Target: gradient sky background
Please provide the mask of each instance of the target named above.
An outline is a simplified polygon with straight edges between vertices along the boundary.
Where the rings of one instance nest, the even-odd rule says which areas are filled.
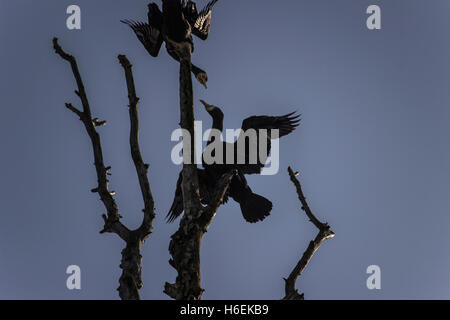
[[[450,125],[449,0],[402,0],[392,1],[340,0],[303,1],[221,0],[214,9],[211,38],[204,42],[197,40],[193,61],[209,73],[209,90],[194,82],[196,118],[210,125],[210,118],[198,102],[200,98],[224,108],[225,127],[238,128],[245,117],[258,114],[281,115],[296,109],[303,114],[303,123],[297,132],[280,140],[281,170],[277,176],[254,176],[247,178],[254,191],[271,199],[275,206],[270,217],[260,224],[247,224],[235,202],[221,207],[202,243],[202,274],[205,299],[280,299],[284,292],[282,277],[287,276],[317,231],[302,212],[286,170],[289,164],[301,172],[301,179],[310,204],[319,219],[329,222],[337,235],[321,247],[296,285],[310,299],[450,299],[450,185]],[[141,115],[141,146],[145,160],[151,164],[149,175],[157,210],[153,233],[143,248],[143,287],[141,294],[143,299],[168,299],[162,292],[165,281],[174,282],[177,273],[169,265],[168,242],[179,223],[168,225],[164,219],[171,203],[179,168],[170,162],[171,134],[179,122],[178,66],[163,49],[157,60],[149,56],[129,29],[118,21],[124,18],[145,19],[147,1],[63,1],[1,0],[0,5],[0,52],[2,111],[0,119],[1,170],[0,187],[1,214],[0,233],[0,299],[116,299],[123,242],[115,235],[100,235],[104,207],[90,191],[96,184],[90,141],[79,120],[63,106],[66,101],[81,106],[73,91],[76,87],[69,65],[53,53],[51,38],[57,35],[63,48],[77,57],[95,117],[108,120],[108,125],[100,130],[107,165],[112,165],[112,185],[125,224],[132,229],[141,222],[143,205],[128,147],[129,126],[125,80],[116,55],[125,53],[133,64]],[[69,31],[65,25],[67,6],[78,3],[82,10],[82,31]],[[67,291],[65,268],[74,263],[82,269],[82,291]],[[382,10],[382,31],[369,31],[366,27],[366,7],[378,3]],[[382,267],[382,289],[371,291],[366,288],[366,268],[373,263]]]

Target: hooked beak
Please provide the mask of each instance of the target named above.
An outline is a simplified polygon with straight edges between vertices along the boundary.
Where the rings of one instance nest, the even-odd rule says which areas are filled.
[[[215,107],[205,102],[205,101],[200,99],[200,101],[204,106],[207,112],[211,112]]]

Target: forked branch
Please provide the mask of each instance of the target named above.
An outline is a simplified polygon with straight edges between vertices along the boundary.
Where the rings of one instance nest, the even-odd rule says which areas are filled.
[[[97,127],[105,125],[106,121],[100,121],[96,118],[92,119],[92,114],[88,99],[76,60],[73,56],[65,52],[58,43],[58,38],[53,38],[53,45],[56,53],[62,58],[70,63],[78,88],[75,92],[81,100],[82,111],[67,102],[66,107],[80,118],[90,138],[93,150],[98,184],[92,191],[99,194],[107,213],[102,215],[105,224],[101,233],[115,233],[126,242],[126,246],[122,253],[122,261],[120,266],[123,271],[119,281],[120,285],[118,289],[121,298],[127,300],[136,300],[140,298],[138,290],[142,288],[141,269],[142,258],[140,252],[142,245],[151,233],[153,221],[155,216],[154,203],[147,175],[149,166],[143,162],[138,141],[139,129],[138,106],[139,99],[136,95],[131,65],[125,56],[120,55],[119,60],[124,70],[127,84],[129,101],[129,111],[131,127],[130,132],[130,143],[131,153],[135,166],[145,207],[143,220],[141,225],[138,229],[131,231],[119,221],[121,217],[114,196],[115,192],[109,190],[109,178],[111,167],[105,167],[100,136],[97,131]]]
[[[296,188],[298,197],[302,205],[302,209],[306,214],[310,221],[320,230],[314,240],[312,240],[301,258],[286,280],[285,278],[285,296],[282,300],[303,300],[304,296],[303,294],[299,294],[295,286],[297,280],[306,268],[313,255],[319,248],[324,240],[333,238],[335,235],[328,224],[319,221],[312,212],[306,200],[300,182],[297,178],[298,173],[294,173],[292,169],[289,166],[288,171],[291,180]]]

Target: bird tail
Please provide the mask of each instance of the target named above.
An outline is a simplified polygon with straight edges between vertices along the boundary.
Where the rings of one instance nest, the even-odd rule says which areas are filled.
[[[261,196],[254,193],[249,193],[242,199],[240,203],[241,211],[245,220],[248,222],[253,223],[264,220],[268,216],[269,216],[273,206],[271,202],[267,199]]]

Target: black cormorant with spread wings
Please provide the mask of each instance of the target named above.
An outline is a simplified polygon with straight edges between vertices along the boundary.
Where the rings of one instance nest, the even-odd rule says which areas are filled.
[[[148,6],[148,23],[138,22],[131,20],[120,20],[125,24],[129,25],[151,56],[157,57],[163,42],[165,42],[167,51],[171,57],[178,61],[185,57],[188,52],[192,53],[194,49],[192,34],[203,40],[207,39],[209,34],[211,21],[212,9],[215,4],[218,0],[212,0],[198,13],[196,5],[193,1],[167,0],[162,0],[162,12],[156,3],[150,3]],[[207,72],[192,64],[192,71],[198,81],[206,88],[208,79]]]
[[[253,116],[248,118],[243,121],[241,134],[235,143],[219,142],[223,144],[223,160],[218,163],[207,164],[205,161],[205,151],[203,154],[203,165],[204,169],[198,169],[201,202],[208,205],[215,188],[215,185],[223,174],[232,170],[237,170],[237,175],[232,179],[227,193],[224,199],[224,204],[230,197],[240,204],[242,214],[245,220],[252,223],[264,220],[270,214],[272,207],[272,203],[267,199],[252,192],[251,188],[248,185],[244,174],[257,174],[261,172],[265,165],[271,148],[271,139],[279,138],[293,132],[300,123],[299,115],[293,113],[282,116]],[[169,222],[174,221],[183,211],[183,199],[181,187],[182,179],[181,173],[178,180],[174,201],[171,208],[167,216]],[[201,100],[213,120],[212,128],[221,132],[223,129],[223,121],[224,115],[220,108],[208,104]],[[253,145],[258,147],[252,151],[250,147],[249,137],[244,134],[251,129],[255,130],[257,141]],[[259,146],[262,139],[267,139],[265,157],[260,158]],[[226,161],[226,154],[229,149],[233,149],[234,159],[233,163],[229,164]],[[237,161],[242,150],[239,146],[240,142],[244,142],[245,148],[244,161],[239,162]],[[251,152],[256,153],[256,161],[252,160]],[[261,129],[266,129],[267,135],[261,135]],[[276,136],[270,136],[274,131],[270,130],[276,130]],[[214,138],[208,141],[208,145],[214,142]]]

